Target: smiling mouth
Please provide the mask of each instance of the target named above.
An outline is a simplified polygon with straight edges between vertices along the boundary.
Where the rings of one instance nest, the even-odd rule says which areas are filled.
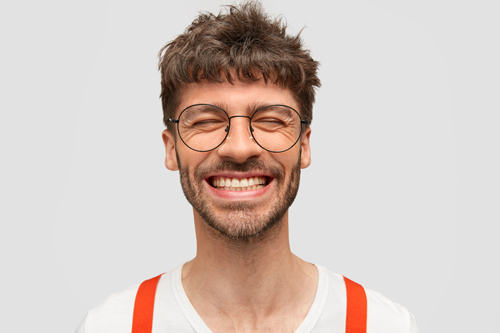
[[[257,190],[262,188],[266,186],[270,183],[270,177],[264,176],[260,176],[244,178],[233,178],[217,176],[208,178],[208,183],[213,187],[220,190],[235,191],[240,191]]]

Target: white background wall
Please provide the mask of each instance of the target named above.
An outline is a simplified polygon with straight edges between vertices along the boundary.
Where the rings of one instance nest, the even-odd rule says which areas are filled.
[[[500,191],[499,120],[500,60],[498,6],[496,1],[460,1],[442,0],[406,2],[393,0],[371,1],[268,1],[263,2],[269,13],[285,15],[293,33],[306,26],[302,36],[321,66],[322,87],[317,94],[312,139],[313,165],[303,172],[300,194],[291,210],[291,243],[295,254],[347,276],[407,307],[413,312],[422,332],[497,332],[499,307],[498,236]],[[191,211],[181,192],[177,174],[163,167],[162,128],[156,53],[167,42],[183,31],[200,10],[217,11],[224,1],[85,1],[4,1],[0,6],[0,92],[0,174],[1,332],[73,332],[87,311],[110,294],[170,269],[195,256],[195,242]]]

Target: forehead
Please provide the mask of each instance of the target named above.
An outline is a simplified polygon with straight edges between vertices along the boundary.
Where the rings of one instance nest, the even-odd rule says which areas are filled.
[[[232,84],[228,82],[216,83],[206,82],[202,83],[186,84],[181,90],[178,110],[177,115],[188,106],[196,104],[212,104],[220,106],[229,114],[242,114],[250,112],[257,106],[263,106],[275,104],[280,104],[287,105],[300,112],[298,104],[290,90],[271,83],[266,83],[262,80],[254,82],[244,82],[235,80]]]

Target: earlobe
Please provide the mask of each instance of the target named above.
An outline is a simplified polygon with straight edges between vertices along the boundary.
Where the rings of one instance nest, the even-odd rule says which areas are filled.
[[[175,138],[173,133],[167,129],[162,132],[162,137],[164,144],[166,152],[165,163],[166,168],[172,171],[175,171],[179,169],[178,164],[177,157],[175,149]]]
[[[300,142],[301,146],[301,168],[304,169],[308,167],[311,163],[311,155],[310,142],[311,128],[307,126],[303,133],[302,132],[302,137]]]

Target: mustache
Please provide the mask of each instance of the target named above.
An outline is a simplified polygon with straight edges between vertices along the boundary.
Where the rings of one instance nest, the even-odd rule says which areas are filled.
[[[283,171],[279,168],[266,165],[263,161],[259,160],[248,160],[243,163],[237,163],[227,160],[219,161],[211,165],[203,166],[199,166],[195,172],[195,177],[198,179],[203,179],[206,174],[216,172],[232,171],[237,172],[248,172],[254,170],[258,170],[273,174],[276,178],[281,179],[283,176]]]

